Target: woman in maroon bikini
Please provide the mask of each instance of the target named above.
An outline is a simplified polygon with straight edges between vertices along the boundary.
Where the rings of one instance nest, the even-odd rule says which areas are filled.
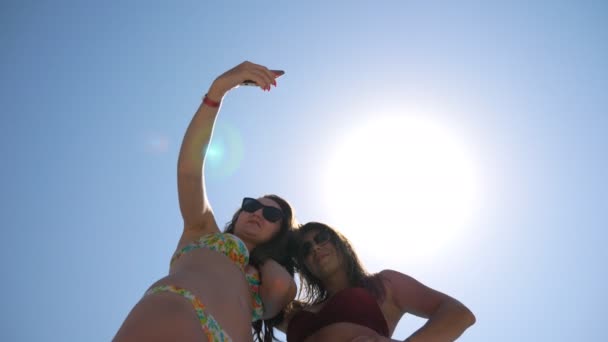
[[[421,341],[453,341],[475,322],[475,317],[468,308],[454,298],[430,288],[410,277],[397,271],[385,270],[373,275],[366,272],[347,239],[335,230],[323,223],[311,222],[302,226],[298,231],[298,251],[297,258],[300,269],[301,287],[306,292],[302,301],[294,302],[281,327],[286,333],[288,342],[318,342],[328,341],[337,342],[394,341],[390,338],[402,316],[407,313],[428,319],[427,323],[405,340],[410,342]]]

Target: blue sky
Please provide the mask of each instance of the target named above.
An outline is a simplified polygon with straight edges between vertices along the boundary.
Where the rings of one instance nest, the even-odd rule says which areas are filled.
[[[245,197],[277,192],[294,204],[300,221],[327,221],[351,237],[369,271],[394,268],[461,300],[477,315],[477,324],[464,334],[461,341],[607,341],[605,328],[607,239],[608,109],[608,7],[603,1],[440,2],[436,1],[310,2],[305,4],[172,2],[4,1],[0,4],[0,77],[3,238],[0,243],[3,274],[0,341],[109,341],[150,283],[165,275],[182,226],[177,201],[175,171],[178,149],[186,126],[213,78],[245,59],[287,72],[269,94],[250,87],[237,89],[226,97],[213,140],[217,151],[207,167],[208,195],[222,226]],[[328,165],[336,165],[333,153],[344,137],[384,117],[399,118],[418,117],[448,130],[452,139],[461,143],[475,170],[475,198],[460,228],[439,208],[427,217],[448,217],[440,232],[456,236],[422,258],[409,252],[421,244],[425,221],[414,227],[408,223],[408,207],[395,213],[401,202],[390,186],[407,179],[387,177],[367,154],[354,161],[337,161],[366,176],[346,179],[353,185],[344,191],[332,190]],[[406,315],[392,338],[404,339],[424,321]],[[379,145],[379,135],[354,137],[399,158],[403,145]],[[338,209],[341,202],[352,208],[361,202],[366,224],[354,225],[362,210]]]

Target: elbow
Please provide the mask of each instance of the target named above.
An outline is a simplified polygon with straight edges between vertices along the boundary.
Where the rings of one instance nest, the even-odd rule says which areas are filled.
[[[444,304],[445,306],[443,307],[446,312],[450,312],[449,316],[450,316],[455,328],[457,326],[459,330],[463,331],[475,324],[476,320],[475,316],[465,305],[460,302],[456,300],[451,300]]]
[[[463,323],[465,327],[465,329],[471,326],[476,323],[476,318],[475,316],[466,306],[462,305],[461,311],[461,315]]]
[[[469,312],[469,326],[471,326],[476,323],[476,319],[475,315],[471,312]]]

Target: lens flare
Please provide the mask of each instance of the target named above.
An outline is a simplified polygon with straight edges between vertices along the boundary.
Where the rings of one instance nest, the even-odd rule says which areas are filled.
[[[219,122],[215,127],[211,143],[207,149],[205,167],[206,176],[210,179],[223,179],[232,175],[240,166],[243,157],[244,149],[241,135],[234,126],[226,123],[220,124]]]

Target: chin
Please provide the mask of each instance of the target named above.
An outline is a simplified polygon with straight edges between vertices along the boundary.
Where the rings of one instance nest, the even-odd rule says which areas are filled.
[[[245,227],[239,230],[235,229],[235,234],[242,238],[242,239],[246,239],[257,244],[259,244],[259,240],[261,239],[260,234],[260,230],[261,229],[256,226],[252,227]]]

